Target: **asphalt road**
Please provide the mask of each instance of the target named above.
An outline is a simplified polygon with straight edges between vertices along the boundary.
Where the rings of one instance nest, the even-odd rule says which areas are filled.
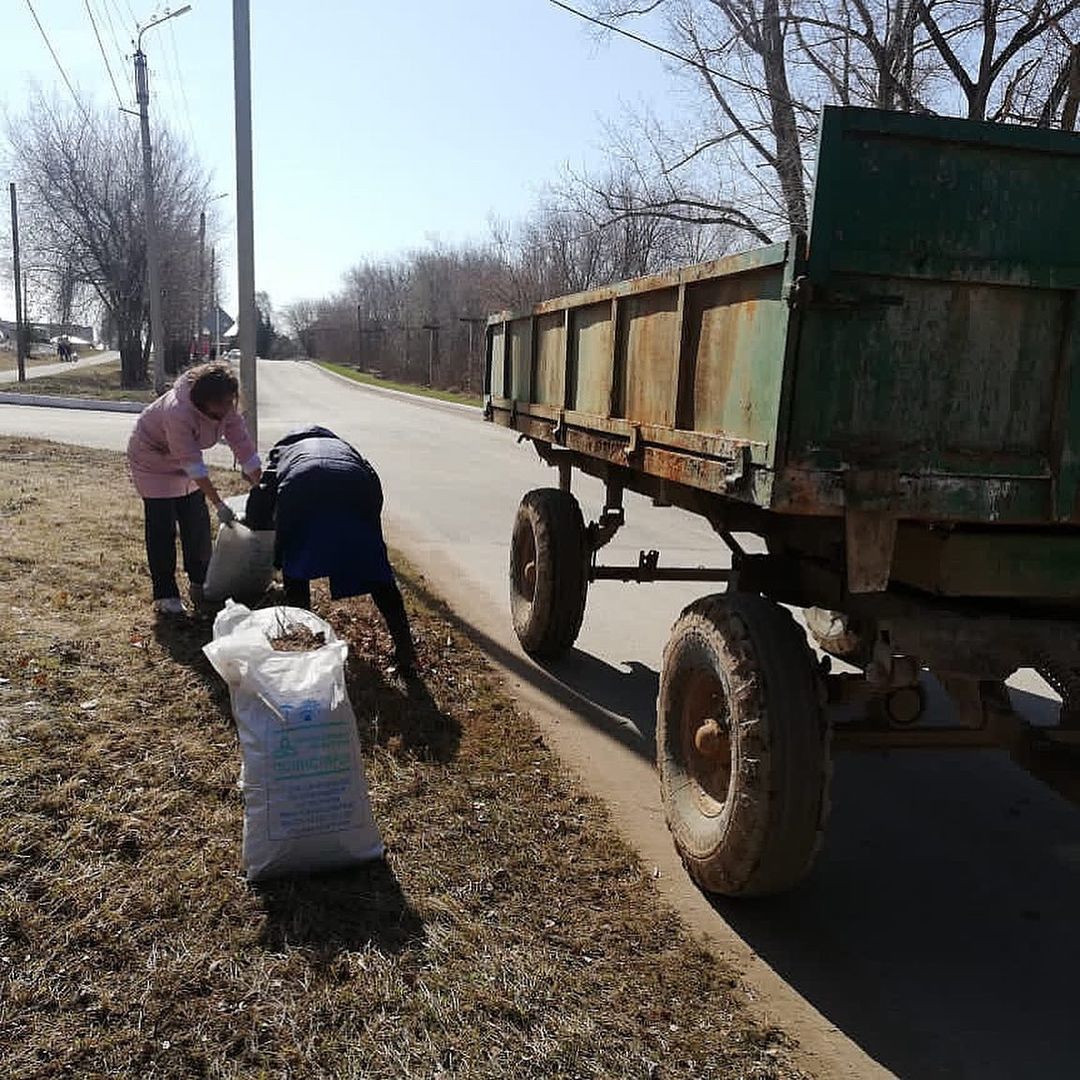
[[[904,1077],[1074,1077],[1080,1069],[1080,1041],[1071,990],[1080,955],[1076,902],[1080,895],[1080,812],[994,752],[841,755],[836,762],[832,818],[826,846],[810,882],[786,898],[710,907],[686,880],[666,834],[651,766],[653,710],[662,644],[681,606],[710,589],[701,585],[595,585],[578,647],[569,659],[544,672],[521,656],[509,625],[506,590],[508,539],[516,504],[527,489],[556,482],[530,449],[468,411],[356,387],[305,365],[260,363],[260,443],[265,447],[294,425],[320,421],[352,441],[375,463],[384,481],[390,537],[510,672],[510,682],[542,720],[553,744],[612,806],[614,819],[657,869],[661,887],[699,931],[715,939],[742,963],[759,1011],[802,1040],[819,1075],[867,1076],[887,1070]],[[605,561],[636,561],[638,549],[658,548],[665,563],[724,566],[723,549],[706,525],[687,515],[629,496],[626,528],[605,551]],[[132,417],[0,405],[0,432],[52,437],[90,445],[123,448]],[[1021,711],[1043,720],[1052,705],[1028,675],[1014,682]],[[574,478],[586,515],[600,508],[600,486]],[[940,718],[948,707],[937,697],[932,710]]]

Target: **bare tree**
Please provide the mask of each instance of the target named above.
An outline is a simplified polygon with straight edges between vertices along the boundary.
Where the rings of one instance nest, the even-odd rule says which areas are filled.
[[[22,190],[27,249],[36,261],[69,269],[70,289],[90,290],[104,308],[105,320],[117,337],[124,386],[138,386],[146,381],[148,360],[145,232],[137,129],[127,119],[108,112],[92,110],[85,114],[68,104],[36,94],[25,113],[8,121],[7,135]],[[159,127],[155,147],[155,180],[164,252],[163,285],[166,292],[166,320],[170,338],[187,343],[193,316],[198,213],[207,204],[208,178],[181,142]]]
[[[318,355],[314,331],[320,316],[320,301],[309,299],[301,299],[286,305],[282,311],[285,324],[290,334],[299,344],[305,355],[310,356]]]
[[[647,178],[635,200],[612,200],[612,211],[640,216],[665,215],[700,221],[721,220],[753,242],[807,227],[812,143],[821,104],[835,103],[1027,123],[1073,127],[1080,89],[1070,97],[1069,87],[1080,84],[1080,0],[807,0],[655,0],[646,4],[601,3],[598,15],[617,26],[634,25],[642,16],[663,16],[670,52],[683,58],[676,68],[697,87],[703,107],[686,138],[645,130],[634,154]]]

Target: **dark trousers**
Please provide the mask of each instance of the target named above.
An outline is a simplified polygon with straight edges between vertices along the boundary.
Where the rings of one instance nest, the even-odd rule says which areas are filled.
[[[212,551],[211,525],[205,498],[201,491],[196,491],[184,497],[144,499],[145,536],[148,562],[153,585],[154,600],[179,597],[176,581],[176,533],[179,526],[184,568],[192,584],[201,586],[204,582]]]
[[[411,662],[415,656],[408,619],[402,596],[396,582],[392,581],[387,584],[376,585],[371,590],[371,596],[386,623],[395,646],[395,652],[399,662]],[[309,580],[285,577],[283,581],[286,604],[310,610],[311,601]]]

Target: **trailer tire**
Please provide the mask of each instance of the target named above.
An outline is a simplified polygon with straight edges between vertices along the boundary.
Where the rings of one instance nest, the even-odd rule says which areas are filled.
[[[876,634],[874,627],[840,612],[814,607],[804,609],[804,618],[811,636],[822,651],[855,667],[865,670],[872,660]]]
[[[830,730],[819,698],[816,674],[805,636],[786,609],[763,597],[746,593],[706,596],[687,607],[676,622],[665,648],[657,709],[657,751],[662,797],[669,829],[689,874],[704,891],[735,897],[763,896],[789,890],[809,872],[822,841],[829,806]]]
[[[513,626],[521,645],[528,654],[539,659],[556,659],[574,644],[583,620],[587,596],[589,551],[585,526],[579,504],[571,493],[551,488],[530,490],[522,499],[515,518],[510,553],[510,592]]]

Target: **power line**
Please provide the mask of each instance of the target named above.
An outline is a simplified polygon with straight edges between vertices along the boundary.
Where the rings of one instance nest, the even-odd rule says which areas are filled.
[[[179,87],[188,134],[191,140],[191,147],[194,152],[196,142],[189,104],[184,83],[183,72],[180,61],[174,28],[171,22],[167,26],[172,51],[177,83]]]
[[[123,101],[98,29],[98,25],[90,5],[90,0],[84,0],[86,10],[91,22],[95,37],[111,83],[119,105],[123,108]]]
[[[551,4],[593,24],[620,35],[677,60],[725,82],[758,95],[790,105],[796,104],[789,98],[780,100],[762,88],[740,80],[710,67],[703,63],[651,40],[633,33],[615,24],[607,22],[558,0],[548,0]]]
[[[130,90],[128,55],[120,44],[116,28],[117,23],[123,28],[124,20],[113,0],[99,0],[114,48],[120,61],[120,70],[125,73],[125,88]],[[116,23],[114,23],[113,16],[114,11],[116,15]]]
[[[69,79],[34,8],[31,0],[26,0],[27,5],[37,26],[45,44],[73,99],[86,120],[89,124],[90,119],[83,105]]]

